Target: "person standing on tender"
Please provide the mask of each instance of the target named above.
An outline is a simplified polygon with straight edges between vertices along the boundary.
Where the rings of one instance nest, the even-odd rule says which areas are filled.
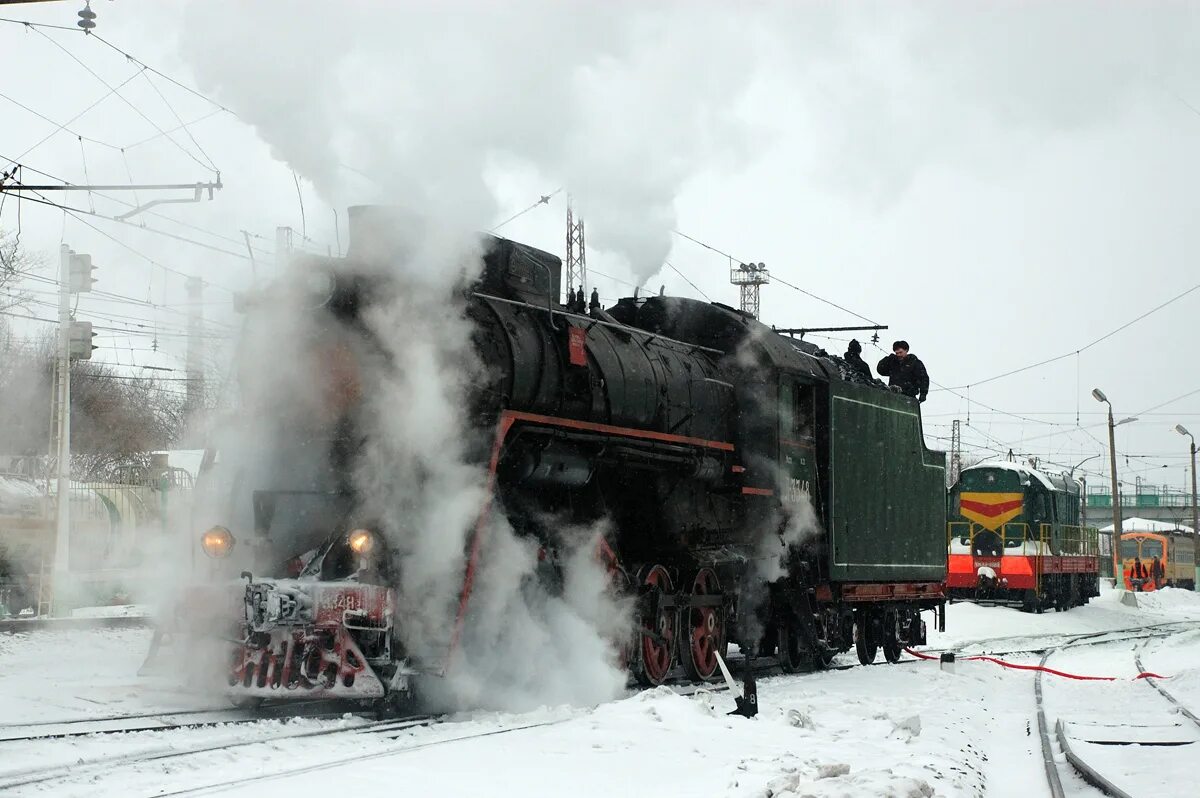
[[[877,369],[879,374],[888,378],[890,386],[907,396],[916,398],[923,403],[928,395],[930,380],[926,369],[922,361],[910,352],[908,342],[900,340],[893,343],[893,354],[886,356],[878,362]]]
[[[858,340],[851,338],[846,352],[843,358],[851,368],[861,374],[870,383],[873,379],[869,365],[865,362],[861,356],[862,348]]]

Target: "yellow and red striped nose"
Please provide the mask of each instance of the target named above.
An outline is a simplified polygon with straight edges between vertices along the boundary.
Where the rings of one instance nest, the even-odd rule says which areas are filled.
[[[1023,505],[1023,495],[1019,493],[1003,493],[965,492],[960,495],[960,511],[963,516],[987,529],[995,531],[1021,513]]]

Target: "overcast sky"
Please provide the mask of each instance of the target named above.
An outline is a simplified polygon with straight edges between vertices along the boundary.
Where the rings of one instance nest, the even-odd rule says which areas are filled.
[[[95,256],[103,289],[163,307],[82,298],[78,316],[113,326],[148,323],[158,336],[105,332],[103,358],[124,364],[182,368],[183,279],[174,271],[204,276],[207,316],[234,326],[230,292],[252,283],[241,230],[253,233],[260,277],[270,275],[276,225],[306,231],[311,249],[339,249],[333,215],[356,203],[412,204],[483,230],[560,187],[564,192],[502,229],[508,236],[562,255],[566,193],[586,218],[592,281],[607,300],[629,294],[631,283],[737,305],[726,259],[670,233],[675,228],[739,258],[765,262],[773,275],[889,327],[880,344],[907,338],[938,386],[923,407],[930,445],[947,447],[951,419],[962,418],[967,446],[1013,449],[1068,465],[1105,451],[1104,408],[1089,396],[1101,386],[1122,416],[1141,418],[1117,430],[1122,477],[1183,486],[1188,442],[1170,430],[1178,422],[1200,431],[1200,383],[1194,344],[1200,289],[1076,356],[984,384],[990,377],[1081,348],[1199,283],[1195,191],[1200,182],[1200,19],[1185,4],[950,4],[701,6],[694,4],[439,4],[118,0],[96,3],[97,33],[139,60],[230,109],[230,114],[79,33],[0,23],[0,164],[23,163],[23,182],[52,182],[31,168],[77,183],[190,182],[223,179],[213,202],[161,206],[130,220],[215,247],[206,248],[132,226],[28,203],[4,202],[0,225],[55,269],[60,241]],[[762,319],[778,326],[849,325],[862,320],[775,282],[762,290]],[[0,16],[74,27],[79,2],[0,7]],[[71,195],[74,205],[110,217],[129,209],[107,198]],[[145,139],[202,117],[186,131]],[[34,304],[33,314],[53,318],[54,307]],[[813,339],[840,354],[845,341]],[[1103,457],[1082,470],[1107,474]],[[183,195],[141,193],[139,202]]]

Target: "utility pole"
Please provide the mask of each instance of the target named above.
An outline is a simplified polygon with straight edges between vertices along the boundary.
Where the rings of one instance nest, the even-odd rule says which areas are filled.
[[[1117,463],[1115,449],[1115,427],[1127,423],[1134,422],[1138,418],[1127,418],[1114,423],[1113,411],[1111,403],[1101,389],[1097,388],[1092,391],[1093,398],[1107,405],[1112,501],[1113,529],[1111,544],[1113,565],[1114,587],[1119,587],[1123,580],[1120,565],[1119,553],[1122,530],[1122,516],[1121,499],[1118,487],[1117,470]]]
[[[70,295],[91,291],[95,279],[90,276],[95,269],[90,255],[78,255],[64,243],[60,248],[59,345],[57,360],[57,433],[58,437],[57,464],[56,527],[53,592],[54,614],[61,615],[66,609],[65,597],[70,568],[70,467],[71,453],[70,442],[71,428],[70,407],[71,403],[70,364],[72,359],[90,359],[94,348],[92,326],[89,322],[74,322],[71,316]]]
[[[1122,518],[1121,497],[1119,493],[1115,448],[1115,426],[1111,404],[1108,404],[1108,426],[1110,457],[1110,468],[1112,499],[1113,531],[1110,545],[1112,549],[1114,586],[1119,586],[1123,580],[1120,565],[1119,553],[1122,531]]]
[[[567,212],[566,249],[566,277],[568,293],[577,286],[587,288],[587,277],[584,220],[580,217],[574,217],[571,201],[568,197]],[[551,290],[549,285],[546,290]]]
[[[56,539],[53,583],[54,587],[54,614],[59,615],[65,608],[63,599],[69,574],[70,499],[70,270],[72,253],[68,245],[64,244],[60,248],[59,347],[57,362],[58,388],[58,433]]]
[[[1200,536],[1200,520],[1198,517],[1200,510],[1197,506],[1197,488],[1196,457],[1197,449],[1194,436],[1185,428],[1181,425],[1176,425],[1175,429],[1179,434],[1187,436],[1190,440],[1190,448],[1192,475],[1192,510],[1193,532],[1194,535]]]
[[[188,420],[192,421],[203,406],[204,381],[203,368],[203,310],[202,306],[203,282],[199,276],[189,276],[186,285],[189,306],[188,311],[188,339],[186,351],[186,399]]]

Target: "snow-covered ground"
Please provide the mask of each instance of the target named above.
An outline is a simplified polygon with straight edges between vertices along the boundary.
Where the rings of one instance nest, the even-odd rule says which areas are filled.
[[[53,768],[73,762],[71,775],[11,789],[14,795],[139,796],[185,794],[205,787],[204,794],[478,795],[564,796],[656,795],[661,796],[1047,796],[1034,712],[1033,675],[985,662],[959,662],[952,674],[924,661],[763,679],[759,683],[760,714],[754,721],[724,714],[734,707],[729,693],[658,688],[596,707],[549,707],[523,714],[474,713],[387,733],[354,732],[358,719],[290,721],[0,744],[0,794],[17,773],[54,775]],[[0,636],[0,725],[212,706],[212,701],[170,685],[165,678],[142,679],[135,676],[151,634],[146,630],[97,629]],[[1114,591],[1068,613],[1024,614],[1014,609],[951,605],[945,634],[930,634],[930,649],[1014,651],[1073,635],[1184,620],[1192,624],[1169,638],[1139,644],[1145,667],[1171,677],[1162,683],[1195,709],[1200,709],[1200,595],[1167,590],[1127,607]],[[1054,710],[1102,714],[1109,707],[1158,698],[1144,682],[1070,682],[1047,676],[1047,700]],[[1092,675],[1132,676],[1134,642],[1060,651],[1050,665]],[[149,751],[161,754],[273,737],[267,742],[134,763]],[[1167,783],[1156,795],[1194,795],[1192,782]],[[1036,664],[1035,654],[1011,654],[1004,659]],[[1085,795],[1091,789],[1073,781],[1068,787]],[[284,734],[332,732],[287,740]]]

